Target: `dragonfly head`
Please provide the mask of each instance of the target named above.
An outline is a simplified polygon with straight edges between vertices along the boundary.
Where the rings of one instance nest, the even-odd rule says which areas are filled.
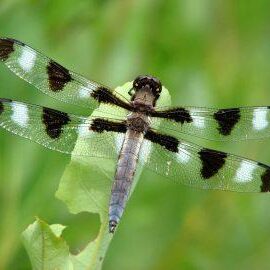
[[[140,75],[134,80],[133,85],[134,90],[137,91],[143,89],[147,89],[151,90],[154,95],[158,95],[159,96],[162,90],[162,85],[159,79],[149,75]]]
[[[134,94],[133,99],[137,99],[135,97],[136,93],[138,95],[143,94],[139,92],[144,92],[144,95],[149,92],[150,96],[153,96],[153,106],[159,97],[162,90],[162,85],[159,79],[156,78],[149,75],[139,75],[133,82],[133,89],[135,93]]]

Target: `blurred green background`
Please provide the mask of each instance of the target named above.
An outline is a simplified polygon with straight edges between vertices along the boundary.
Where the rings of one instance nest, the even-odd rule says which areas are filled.
[[[16,38],[27,43],[55,59],[65,66],[89,78],[113,87],[134,79],[139,74],[151,74],[157,76],[170,91],[174,104],[219,107],[230,107],[250,105],[270,105],[270,2],[266,0],[247,1],[241,0],[184,0],[84,1],[57,0],[53,1],[36,1],[0,0],[0,35]],[[150,172],[145,171],[130,201],[104,262],[104,269],[140,269],[269,269],[270,233],[270,194],[242,194],[218,191],[202,191],[176,185]],[[1,130],[0,139],[0,269],[31,269],[29,260],[20,240],[20,234],[37,215],[49,223],[61,223],[69,226],[64,235],[74,252],[78,252],[90,240],[94,239],[99,227],[98,216],[85,213],[76,216],[69,214],[65,205],[54,197],[62,173],[69,160],[67,156],[53,152]],[[53,100],[43,95],[33,87],[18,78],[0,65],[0,96],[49,106],[71,112],[88,113]],[[202,145],[234,153],[270,164],[270,139],[263,141],[220,143],[195,140]]]

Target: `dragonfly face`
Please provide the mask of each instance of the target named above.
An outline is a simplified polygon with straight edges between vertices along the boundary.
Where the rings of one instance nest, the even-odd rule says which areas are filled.
[[[162,90],[162,85],[159,79],[156,78],[148,75],[144,76],[141,75],[136,78],[133,82],[133,89],[135,90],[135,94],[133,96],[131,100],[133,101],[134,106],[143,111],[143,106],[141,109],[140,105],[145,105],[148,109],[148,110],[152,110],[156,103],[156,102],[160,95]]]
[[[217,109],[215,108],[185,107],[179,106],[166,108],[157,106],[158,101],[162,94],[162,84],[158,79],[151,76],[138,76],[133,82],[132,96],[128,100],[120,93],[96,82],[87,79],[69,70],[23,43],[14,39],[0,38],[0,60],[12,71],[20,77],[35,86],[44,93],[62,101],[80,106],[94,109],[103,104],[124,109],[126,113],[120,116],[103,111],[105,117],[83,117],[40,106],[28,104],[0,97],[0,127],[36,142],[50,149],[69,154],[74,154],[73,150],[78,138],[90,146],[79,155],[110,158],[117,160],[109,208],[109,231],[113,233],[125,208],[127,199],[138,162],[146,168],[182,184],[204,189],[218,189],[242,192],[270,192],[270,167],[261,163],[223,152],[202,147],[184,140],[181,135],[186,134],[205,139],[221,141],[252,139],[258,139],[270,136],[270,107],[266,106]],[[119,145],[111,146],[115,134],[123,135]]]
[[[140,89],[146,88],[150,90],[157,100],[162,90],[162,85],[159,79],[149,75],[143,76],[142,75],[135,78],[135,79],[133,82],[133,88],[137,91],[142,90]]]

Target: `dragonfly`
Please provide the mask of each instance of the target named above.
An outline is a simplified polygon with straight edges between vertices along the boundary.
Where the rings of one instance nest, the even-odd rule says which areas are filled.
[[[219,141],[232,141],[270,137],[270,106],[264,106],[216,109],[200,107],[166,107],[158,105],[165,89],[159,79],[149,75],[142,75],[135,78],[132,82],[130,88],[125,95],[108,87],[88,79],[68,69],[22,42],[8,38],[0,38],[0,60],[12,71],[18,76],[46,94],[61,101],[82,107],[94,109],[100,108],[104,105],[109,106],[111,110],[104,110],[103,116],[96,116],[84,117],[41,106],[21,102],[0,97],[0,127],[10,132],[31,140],[53,150],[68,154],[72,154],[78,139],[84,141],[86,146],[79,155],[93,157],[114,159],[116,161],[114,178],[112,182],[110,202],[108,208],[109,218],[108,227],[109,233],[114,233],[125,209],[136,171],[140,164],[158,174],[182,184],[201,189],[216,189],[240,192],[270,192],[270,167],[262,163],[224,152],[203,147],[183,139],[185,135],[195,136],[204,139]],[[119,114],[119,108],[123,113]]]

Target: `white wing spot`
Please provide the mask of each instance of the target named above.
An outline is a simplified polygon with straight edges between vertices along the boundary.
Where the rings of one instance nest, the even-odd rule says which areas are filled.
[[[203,118],[201,117],[193,117],[193,123],[196,127],[200,128],[204,128],[205,127],[205,123]]]
[[[197,127],[198,128],[203,128],[205,127],[205,123],[204,118],[197,115],[196,116],[197,111],[195,110],[191,110],[190,112],[192,117],[193,123],[193,125]]]
[[[80,98],[85,99],[90,97],[90,93],[89,89],[85,87],[81,87],[79,90],[79,94]]]
[[[85,137],[89,135],[90,133],[89,126],[90,128],[91,123],[87,124],[83,123],[78,126],[78,131],[77,129],[79,137]]]
[[[22,127],[26,127],[28,123],[29,117],[28,113],[28,109],[26,105],[25,104],[11,103],[13,114],[12,112],[11,118],[15,123]]]
[[[253,177],[252,175],[254,170],[256,169],[256,165],[252,163],[245,160],[244,159],[241,163],[241,164],[236,173],[236,182],[238,182],[240,183],[252,181]]]
[[[34,67],[37,55],[36,52],[32,51],[30,51],[27,47],[25,48],[24,48],[20,57],[19,59],[18,57],[18,62],[21,68],[26,72],[30,72],[32,69]]]
[[[190,156],[188,152],[188,151],[185,150],[183,146],[183,145],[180,144],[178,148],[177,158],[180,163],[185,163],[189,162],[190,158]]]
[[[258,108],[254,110],[253,119],[253,125],[254,129],[259,130],[265,129],[268,125],[267,114],[268,111],[267,108],[263,109],[263,110]]]

